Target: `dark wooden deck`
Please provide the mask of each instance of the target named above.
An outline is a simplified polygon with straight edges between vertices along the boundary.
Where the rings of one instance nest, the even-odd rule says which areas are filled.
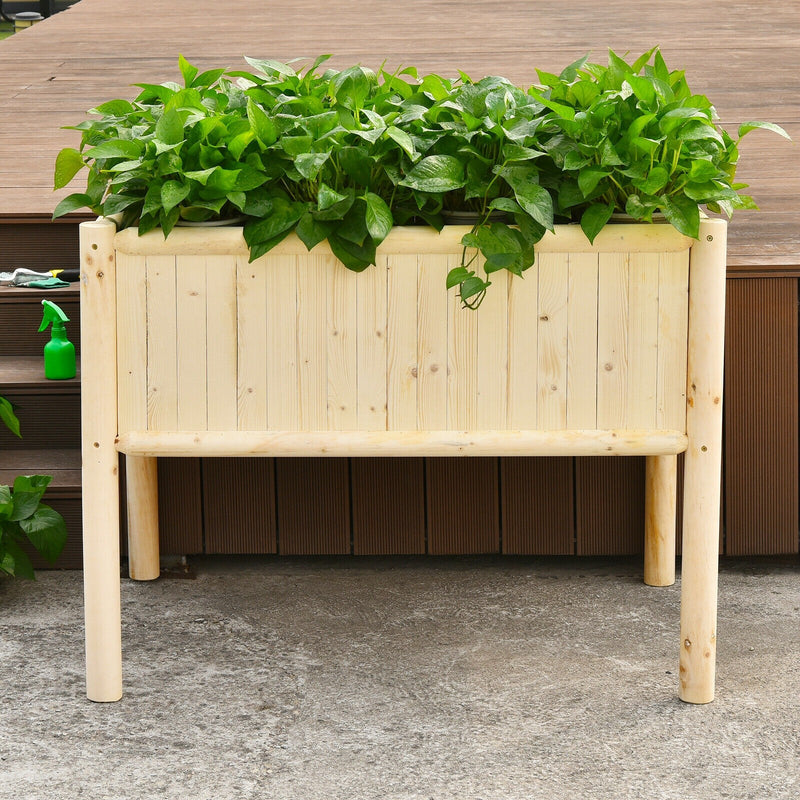
[[[177,53],[203,68],[242,65],[242,54],[283,59],[334,52],[333,65],[411,64],[452,75],[458,67],[473,75],[502,74],[523,85],[535,81],[535,67],[556,71],[588,51],[603,60],[606,48],[638,54],[658,42],[671,68],[685,68],[692,87],[713,99],[723,124],[732,129],[742,121],[762,118],[782,124],[800,141],[800,75],[795,64],[800,31],[800,10],[795,2],[776,0],[700,3],[695,0],[640,0],[636,5],[626,0],[564,0],[560,2],[468,0],[365,0],[324,6],[315,0],[272,0],[267,4],[243,0],[171,0],[168,4],[154,0],[82,0],[68,10],[0,43],[0,218],[46,218],[62,195],[51,192],[53,160],[60,147],[75,143],[76,135],[59,127],[80,121],[85,110],[109,98],[135,95],[131,82],[178,79]],[[741,179],[750,183],[762,212],[740,212],[730,229],[729,263],[732,273],[800,275],[800,175],[797,146],[764,132],[755,132],[743,143]]]

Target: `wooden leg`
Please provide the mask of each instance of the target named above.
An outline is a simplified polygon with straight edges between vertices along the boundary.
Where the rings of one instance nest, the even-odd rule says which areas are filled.
[[[700,241],[692,247],[690,283],[687,408],[687,433],[689,441],[685,464],[681,599],[680,697],[690,703],[707,703],[714,699],[715,686],[717,592],[722,436],[722,411],[726,230],[724,220],[707,220],[700,224]]]
[[[127,456],[126,464],[129,576],[135,580],[152,580],[160,576],[159,551],[158,504],[157,459],[153,457]]]
[[[105,702],[120,700],[122,692],[120,588],[118,456],[115,445],[117,430],[116,343],[114,225],[110,220],[82,223],[80,227],[81,252],[82,416],[82,487],[87,697],[92,701]]]
[[[677,462],[677,455],[651,456],[646,458],[645,542],[644,565],[644,583],[653,586],[671,586],[675,581]]]

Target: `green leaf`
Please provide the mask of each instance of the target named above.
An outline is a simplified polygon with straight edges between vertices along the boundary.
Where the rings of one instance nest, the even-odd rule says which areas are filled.
[[[298,171],[306,180],[314,180],[322,167],[329,158],[329,153],[304,153],[297,156],[294,163]]]
[[[592,244],[597,235],[608,222],[614,210],[613,204],[592,204],[582,214],[580,223],[583,231]]]
[[[74,177],[83,167],[84,163],[80,152],[72,148],[64,148],[59,153],[56,159],[54,173],[54,189],[59,189],[69,184]]]
[[[628,75],[626,79],[638,99],[648,108],[652,108],[656,103],[656,91],[651,81],[644,77],[638,77],[634,75]]]
[[[251,250],[251,257],[253,256],[253,245],[266,243],[278,236],[292,230],[300,219],[306,212],[306,204],[298,203],[291,203],[279,197],[274,199],[271,213],[266,219],[249,222],[244,226],[244,237]]]
[[[34,580],[35,576],[32,565],[29,558],[14,540],[7,538],[3,542],[3,547],[7,550],[0,563],[0,569],[8,574],[12,575],[19,578]]]
[[[118,213],[138,203],[142,203],[142,199],[140,195],[117,194],[110,194],[102,204],[102,211],[104,216],[110,216]]]
[[[173,109],[164,112],[158,121],[155,128],[155,138],[165,144],[172,145],[181,143],[184,139],[184,125],[181,113]]]
[[[313,217],[311,213],[305,213],[298,223],[295,232],[310,252],[317,245],[327,238],[331,231],[334,229],[332,224],[319,221]]]
[[[543,187],[534,183],[526,183],[517,181],[512,185],[517,201],[525,212],[537,222],[549,230],[553,230],[553,204],[551,194]]]
[[[588,197],[595,189],[601,180],[610,174],[610,170],[599,167],[588,167],[580,170],[578,177],[578,185],[585,198]]]
[[[99,114],[113,116],[124,116],[134,111],[134,106],[129,101],[121,99],[115,99],[104,103],[89,111],[88,113],[93,114],[95,113]]]
[[[342,238],[331,232],[328,241],[335,256],[350,270],[360,272],[375,262],[375,245],[370,238],[366,240],[363,246]]]
[[[198,72],[198,69],[189,63],[182,54],[179,54],[179,68],[184,79],[185,86],[189,88]]]
[[[48,485],[52,479],[50,476],[32,475],[34,476],[19,476],[15,479],[12,498],[13,510],[10,516],[10,521],[20,521],[29,517],[35,512]]]
[[[791,138],[787,132],[780,126],[774,123],[759,121],[751,121],[741,124],[738,130],[738,135],[740,139],[752,130],[759,129],[768,130],[778,134],[786,139],[791,140]]]
[[[699,159],[692,162],[689,173],[689,180],[693,182],[700,183],[714,179],[720,176],[720,169],[709,160]]]
[[[245,57],[246,62],[262,73],[269,76],[278,75],[290,77],[296,75],[296,71],[284,63],[274,60],[264,60]]]
[[[206,185],[210,176],[219,168],[217,167],[212,167],[202,170],[188,170],[183,173],[185,177],[196,181],[202,185]]]
[[[53,213],[53,220],[66,214],[71,213],[82,208],[93,208],[94,204],[93,198],[86,194],[75,193],[68,196],[58,203]]]
[[[247,97],[247,116],[253,133],[264,146],[269,146],[276,142],[278,137],[277,130],[275,124],[259,106],[253,101],[251,97]]]
[[[329,92],[342,106],[351,110],[357,110],[363,108],[366,99],[369,94],[373,76],[360,66],[354,66],[335,74],[330,82]]]
[[[11,515],[13,512],[13,500],[9,486],[5,485],[0,485],[0,523],[5,520],[9,520]],[[0,543],[2,540],[2,525],[0,524]]]
[[[453,156],[445,155],[432,155],[421,159],[399,184],[417,190],[434,193],[441,193],[461,188],[466,184],[463,163]]]
[[[121,157],[127,159],[137,159],[142,153],[144,146],[141,142],[123,139],[109,140],[87,150],[85,155],[92,159],[100,159]]]
[[[446,280],[446,288],[449,289],[461,283],[474,273],[465,267],[462,266],[451,269],[448,273]]]
[[[533,97],[541,104],[555,112],[560,118],[570,120],[574,119],[575,115],[575,109],[569,106],[553,101],[546,97],[540,92],[531,87],[528,92]]]
[[[169,211],[173,208],[181,203],[190,193],[190,186],[187,184],[183,184],[178,181],[171,180],[164,182],[161,188],[161,202],[165,211]]]
[[[473,276],[464,280],[461,284],[459,293],[462,301],[466,304],[466,301],[476,296],[480,299],[474,306],[470,304],[471,307],[477,307],[480,302],[481,296],[491,284],[491,283],[477,276]]]
[[[666,219],[678,230],[685,235],[697,239],[699,235],[699,228],[700,218],[698,204],[691,199],[679,195],[671,198],[666,195],[663,199],[663,209]]]
[[[490,209],[502,211],[515,214],[519,213],[522,210],[519,204],[510,198],[506,197],[498,197],[493,199],[489,206]]]
[[[399,145],[407,154],[412,160],[416,159],[418,155],[414,146],[413,141],[407,132],[395,126],[390,126],[386,129],[385,134]]]
[[[646,179],[640,187],[645,193],[653,195],[661,191],[667,183],[669,179],[669,174],[665,168],[661,166],[655,166],[649,173]]]
[[[31,517],[20,521],[20,526],[27,536],[31,543],[44,558],[52,563],[56,561],[62,551],[67,539],[67,532],[65,522],[62,516],[49,506],[42,503]]]
[[[21,438],[20,427],[20,423],[13,410],[12,404],[4,397],[0,397],[0,419],[13,434]]]
[[[386,202],[379,196],[373,193],[367,193],[364,198],[366,205],[366,223],[369,234],[375,243],[378,244],[384,240],[391,230],[394,224],[392,214]]]
[[[559,76],[559,80],[569,83],[573,82],[576,78],[579,72],[585,65],[588,59],[588,54],[575,61],[562,70]]]

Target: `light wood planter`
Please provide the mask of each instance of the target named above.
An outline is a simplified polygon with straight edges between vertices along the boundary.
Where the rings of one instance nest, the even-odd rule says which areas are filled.
[[[540,242],[536,263],[521,280],[498,272],[479,312],[461,309],[454,291],[445,291],[445,275],[460,259],[462,229],[395,228],[379,250],[377,266],[357,275],[345,269],[324,245],[309,253],[294,236],[251,265],[240,228],[174,230],[166,241],[159,230],[140,238],[134,229],[117,233],[113,222],[103,219],[81,225],[83,378],[83,470],[87,677],[89,699],[108,702],[121,698],[117,453],[127,454],[131,577],[144,580],[158,577],[157,456],[310,456],[647,455],[646,582],[660,586],[674,582],[676,454],[686,451],[683,535],[680,696],[691,703],[713,700],[720,478],[726,228],[723,220],[703,221],[698,242],[665,225],[612,225],[590,245],[577,226],[562,226]]]

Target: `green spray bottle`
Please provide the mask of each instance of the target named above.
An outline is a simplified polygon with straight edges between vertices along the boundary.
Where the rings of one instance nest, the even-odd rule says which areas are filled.
[[[44,309],[42,322],[39,328],[39,333],[44,331],[52,324],[51,338],[44,348],[44,357],[45,377],[49,379],[61,380],[74,378],[76,374],[76,361],[74,345],[67,339],[65,324],[69,319],[59,306],[48,300],[41,300]]]

